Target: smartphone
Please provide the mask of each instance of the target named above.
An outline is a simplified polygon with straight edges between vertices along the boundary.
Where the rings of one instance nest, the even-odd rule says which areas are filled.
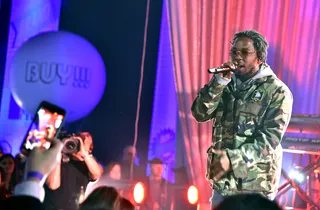
[[[20,148],[22,154],[27,155],[35,147],[43,147],[47,149],[50,147],[50,143],[49,139],[56,137],[59,133],[63,124],[66,114],[66,110],[62,108],[48,102],[44,101],[40,103],[38,108],[28,129]]]

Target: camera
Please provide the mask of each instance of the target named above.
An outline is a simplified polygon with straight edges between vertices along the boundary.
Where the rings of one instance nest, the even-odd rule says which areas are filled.
[[[62,141],[63,145],[62,153],[67,154],[71,154],[76,153],[80,151],[80,140],[83,141],[84,141],[83,137],[81,135],[77,134],[70,134],[64,131],[62,132],[60,132],[60,134],[58,138],[59,139]]]

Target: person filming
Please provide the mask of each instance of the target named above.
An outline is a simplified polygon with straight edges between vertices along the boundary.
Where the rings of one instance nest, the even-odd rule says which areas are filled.
[[[92,154],[93,143],[92,136],[87,132],[83,132],[78,135],[73,135],[63,139],[64,147],[62,152],[59,156],[60,162],[49,175],[46,181],[45,190],[46,195],[45,196],[44,205],[46,210],[77,210],[79,203],[81,203],[88,183],[99,179],[103,173],[103,168],[95,159]]]

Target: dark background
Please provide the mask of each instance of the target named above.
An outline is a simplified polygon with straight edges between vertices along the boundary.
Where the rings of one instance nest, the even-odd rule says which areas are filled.
[[[110,1],[100,0],[90,1],[90,3],[86,0],[63,0],[62,3],[60,19],[60,30],[69,31],[84,37],[95,46],[100,53],[105,63],[107,74],[107,85],[102,99],[94,111],[86,117],[65,127],[71,132],[88,131],[93,135],[94,141],[94,154],[100,161],[107,162],[121,158],[123,148],[127,145],[132,145],[134,138],[134,131],[140,75],[147,1],[143,0],[134,1],[130,0],[114,0]],[[157,60],[160,26],[162,7],[162,0],[151,1],[150,6],[147,40],[146,56],[144,66],[145,69],[141,102],[138,144],[137,145],[138,156],[144,163],[147,158],[149,139],[151,118]]]
[[[2,93],[4,78],[6,62],[7,52],[7,48],[9,32],[10,17],[11,11],[11,4],[12,4],[11,0],[4,0],[2,1],[0,0],[0,107],[1,105]]]

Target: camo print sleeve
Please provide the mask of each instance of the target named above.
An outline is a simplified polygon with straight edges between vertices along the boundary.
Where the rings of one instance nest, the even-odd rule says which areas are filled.
[[[245,178],[249,175],[256,172],[252,170],[257,170],[257,167],[251,167],[258,163],[270,163],[277,154],[279,150],[279,145],[285,132],[290,120],[291,116],[293,102],[293,98],[289,88],[281,87],[274,93],[268,108],[265,114],[264,119],[260,127],[256,131],[254,140],[250,143],[246,143],[242,145],[237,149],[227,149],[227,153],[229,157],[232,167],[234,174],[237,178]]]
[[[226,86],[218,83],[216,77],[212,77],[212,78],[209,83],[204,86],[198,93],[198,94],[192,105],[191,110],[192,114],[197,121],[200,122],[205,122],[214,118],[214,112],[218,106],[218,105],[220,101],[223,90]]]

